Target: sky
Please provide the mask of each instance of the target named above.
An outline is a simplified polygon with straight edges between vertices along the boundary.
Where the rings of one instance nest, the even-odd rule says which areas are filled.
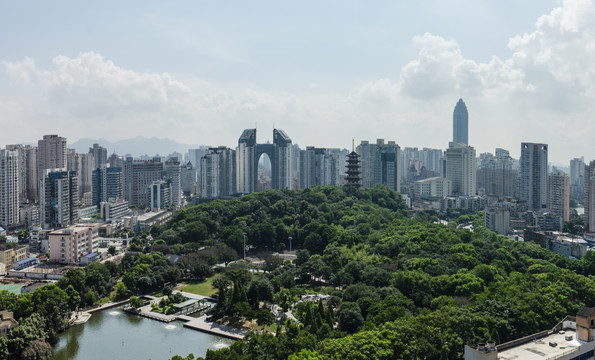
[[[300,146],[351,148],[351,141],[393,140],[402,147],[447,148],[452,138],[452,113],[457,100],[463,97],[469,112],[469,143],[479,153],[505,148],[518,158],[521,142],[549,143],[549,161],[566,165],[571,158],[583,156],[587,162],[595,158],[595,143],[587,134],[595,134],[595,1],[506,0],[350,1],[96,1],[0,1],[0,145],[35,142],[45,134],[65,136],[71,144],[81,138],[103,138],[114,141],[138,136],[168,138],[191,145],[236,146],[243,129],[257,127],[258,142],[272,141],[272,128],[282,129]]]

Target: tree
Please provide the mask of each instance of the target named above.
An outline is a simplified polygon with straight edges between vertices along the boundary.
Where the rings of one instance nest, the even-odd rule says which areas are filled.
[[[178,355],[175,356],[170,359],[171,360],[194,360],[196,359],[192,353],[186,357],[182,357]]]
[[[267,277],[262,276],[257,279],[251,282],[248,289],[247,296],[248,298],[253,304],[262,301],[273,301],[273,297],[274,291],[273,286]]]
[[[302,349],[300,352],[293,354],[288,357],[288,360],[322,360],[323,358],[316,352],[306,349]]]
[[[94,305],[97,300],[95,293],[93,290],[90,290],[84,295],[82,300],[84,304],[90,306]]]
[[[116,254],[116,247],[112,245],[108,247],[108,253],[113,256],[114,255]]]
[[[115,298],[118,299],[123,299],[127,297],[128,295],[128,289],[124,283],[123,282],[119,282],[114,286],[115,290]]]
[[[144,306],[144,301],[136,296],[135,297],[134,295],[130,297],[129,302],[129,303],[131,307],[138,308]]]
[[[54,284],[50,284],[42,287],[33,292],[32,295],[31,300],[33,308],[46,320],[47,328],[52,330],[62,328],[68,315],[70,314],[69,299],[67,293]]]
[[[85,269],[81,268],[74,268],[68,270],[64,276],[56,284],[62,289],[66,289],[69,285],[73,286],[74,290],[80,294],[84,292],[86,283],[85,278],[86,277],[85,273]]]
[[[214,279],[212,283],[212,286],[218,290],[217,307],[220,308],[225,308],[227,300],[226,295],[227,288],[231,285],[231,281],[226,278],[219,276]]]
[[[167,285],[163,287],[162,292],[165,296],[168,296],[172,294],[173,290],[173,286],[169,285]]]
[[[187,242],[197,242],[201,240],[206,240],[208,236],[208,232],[207,228],[204,223],[197,221],[191,223],[186,225],[183,232],[179,235],[181,235],[182,242],[186,243]]]
[[[326,244],[322,237],[317,233],[316,232],[312,232],[306,236],[306,238],[304,242],[304,245],[308,251],[312,254],[322,254],[323,251],[326,246]]]
[[[258,325],[263,327],[263,331],[267,325],[270,325],[274,323],[275,319],[273,315],[269,310],[265,308],[260,308],[262,309],[259,309],[256,315]]]
[[[595,251],[587,251],[583,257],[581,259],[581,264],[585,275],[595,275]]]
[[[81,299],[80,294],[76,291],[72,285],[68,285],[68,286],[65,290],[68,296],[68,302],[70,310],[75,310],[81,303]]]
[[[20,358],[24,360],[42,360],[49,359],[52,354],[52,347],[48,342],[43,339],[34,339],[22,352]]]
[[[45,340],[49,337],[46,321],[40,314],[34,313],[20,323],[18,327],[10,331],[7,336],[8,340],[7,345],[9,351],[16,354],[19,354],[27,348],[31,342],[37,339]]]
[[[264,264],[264,271],[267,272],[271,272],[275,270],[280,267],[283,263],[283,259],[280,256],[276,255],[269,255],[264,258],[265,263]]]
[[[294,261],[294,262],[296,266],[300,266],[308,261],[310,257],[310,252],[306,249],[299,249],[296,254],[296,258]]]
[[[243,285],[249,282],[252,277],[252,274],[247,267],[242,264],[238,264],[236,267],[236,262],[228,267],[223,276],[228,279],[233,283],[238,282]]]
[[[340,329],[349,333],[354,333],[362,325],[364,320],[361,314],[361,311],[359,307],[356,303],[348,302],[343,302],[339,308],[337,315]]]
[[[234,249],[229,247],[225,247],[225,248],[218,249],[217,255],[218,261],[225,263],[225,267],[227,267],[229,263],[237,259],[238,258],[238,254]]]

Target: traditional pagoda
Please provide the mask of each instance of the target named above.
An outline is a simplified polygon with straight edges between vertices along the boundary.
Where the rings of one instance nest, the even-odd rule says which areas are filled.
[[[347,162],[346,181],[347,181],[346,185],[354,186],[354,187],[358,188],[361,186],[360,181],[361,180],[360,175],[361,174],[360,167],[360,163],[359,156],[354,150],[354,140],[352,140],[352,152],[347,155]]]

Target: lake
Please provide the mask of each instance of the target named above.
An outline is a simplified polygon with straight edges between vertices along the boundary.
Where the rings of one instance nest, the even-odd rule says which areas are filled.
[[[187,356],[191,352],[197,357],[206,355],[207,349],[216,349],[229,346],[233,340],[182,327],[184,322],[178,321],[166,323],[123,312],[120,308],[113,308],[94,313],[86,324],[75,325],[59,335],[59,339],[53,350],[52,360],[69,360],[73,359],[92,360],[121,360],[166,360],[175,355]]]

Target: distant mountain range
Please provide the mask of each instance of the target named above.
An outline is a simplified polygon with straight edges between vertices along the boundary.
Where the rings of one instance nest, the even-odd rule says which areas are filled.
[[[68,148],[74,149],[79,153],[87,153],[94,143],[96,143],[106,148],[109,156],[114,152],[120,155],[124,155],[129,154],[133,156],[147,155],[152,156],[157,155],[166,156],[174,152],[185,154],[189,148],[197,148],[200,146],[180,143],[174,140],[153,137],[149,138],[138,136],[134,138],[120,140],[115,142],[111,142],[105,139],[97,139],[83,138],[73,143],[68,144]]]

